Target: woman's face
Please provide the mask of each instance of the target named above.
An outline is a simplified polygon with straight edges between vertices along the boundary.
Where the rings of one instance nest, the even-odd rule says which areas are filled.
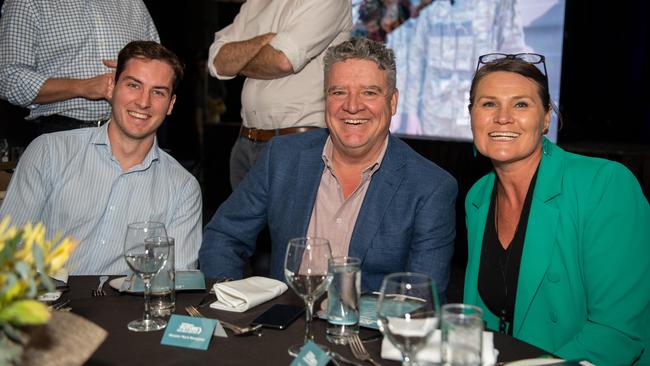
[[[546,110],[538,93],[538,87],[532,80],[513,72],[498,71],[488,74],[481,79],[477,86],[471,110],[471,124],[475,146],[481,154],[491,159],[495,166],[500,166],[525,161],[537,162],[541,157],[541,145],[542,137],[550,122],[550,110]]]

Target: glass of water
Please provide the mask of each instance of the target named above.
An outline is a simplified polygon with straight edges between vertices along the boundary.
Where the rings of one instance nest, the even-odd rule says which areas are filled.
[[[328,239],[310,237],[290,239],[286,251],[284,269],[285,276],[288,283],[295,292],[304,300],[306,307],[306,321],[304,343],[292,345],[288,350],[289,354],[294,356],[298,354],[305,343],[310,340],[314,340],[312,329],[313,307],[314,303],[326,290],[329,284],[330,278],[328,271],[328,262],[331,257],[331,251]]]
[[[441,352],[443,365],[464,366],[476,366],[481,365],[483,321],[482,316],[482,309],[476,306],[464,304],[447,304],[442,306],[442,321],[441,325],[442,331]]]
[[[153,316],[160,317],[168,317],[175,309],[175,241],[173,237],[160,236],[145,239],[145,243],[152,243],[158,245],[165,245],[169,246],[169,255],[166,263],[160,271],[153,278],[151,284],[150,308]]]
[[[142,319],[131,321],[128,325],[128,329],[132,331],[143,332],[159,330],[164,328],[167,324],[164,319],[156,318],[152,317],[150,309],[151,279],[161,270],[165,264],[169,254],[170,246],[166,243],[149,241],[149,239],[160,237],[166,237],[166,232],[162,223],[154,222],[141,222],[128,225],[123,249],[124,257],[128,265],[142,280],[144,284],[144,315]]]
[[[328,288],[327,305],[327,313],[328,325],[326,333],[328,341],[335,344],[347,344],[349,335],[358,334],[359,320],[359,303],[361,288],[361,273],[360,269],[361,259],[354,257],[335,257],[329,260],[328,271],[331,277],[331,281]]]
[[[415,365],[415,356],[426,344],[439,324],[438,309],[435,286],[432,279],[425,274],[408,273],[395,273],[386,276],[383,281],[377,307],[378,323],[380,330],[402,354],[404,366]]]

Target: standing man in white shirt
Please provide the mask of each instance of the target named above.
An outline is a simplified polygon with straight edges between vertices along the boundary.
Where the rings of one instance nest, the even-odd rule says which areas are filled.
[[[348,39],[352,28],[350,0],[272,0],[248,0],[243,5],[233,23],[216,33],[209,51],[208,67],[212,76],[225,80],[241,75],[246,77],[242,92],[242,129],[231,153],[230,164],[230,180],[233,190],[244,177],[270,139],[275,136],[301,132],[318,127],[325,127],[323,89],[323,52],[330,46],[336,45]]]

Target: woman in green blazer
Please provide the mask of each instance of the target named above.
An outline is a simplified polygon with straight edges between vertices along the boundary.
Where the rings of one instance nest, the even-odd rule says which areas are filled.
[[[494,170],[477,182],[468,193],[465,204],[468,233],[468,261],[463,302],[483,307],[487,328],[507,333],[565,359],[588,360],[597,365],[650,365],[650,207],[635,178],[626,168],[615,162],[568,153],[544,138],[550,122],[551,105],[546,76],[535,65],[545,66],[543,55],[499,55],[482,55],[470,91],[470,109],[475,148],[492,161]]]

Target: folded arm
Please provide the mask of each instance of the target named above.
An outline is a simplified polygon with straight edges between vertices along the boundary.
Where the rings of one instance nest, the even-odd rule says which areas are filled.
[[[277,51],[267,44],[275,37],[275,33],[268,33],[246,40],[227,43],[220,48],[214,60],[214,65],[219,75],[232,76],[239,74],[254,78],[271,79],[289,75],[293,70],[287,58],[279,51]]]

